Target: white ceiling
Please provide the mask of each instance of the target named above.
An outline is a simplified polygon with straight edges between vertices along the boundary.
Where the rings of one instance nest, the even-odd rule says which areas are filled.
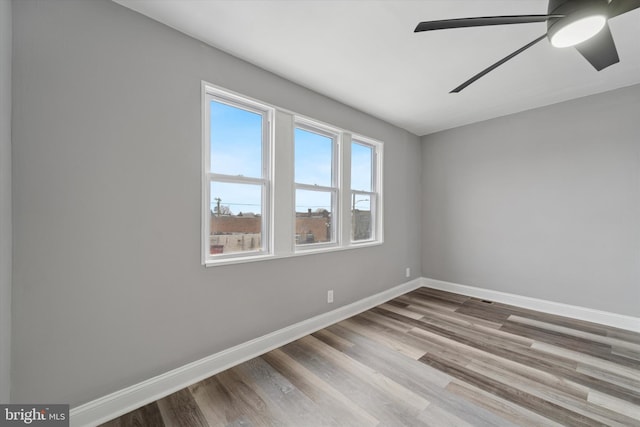
[[[414,34],[413,30],[419,21],[479,16],[547,13],[547,0],[411,0],[113,0],[119,3],[222,50],[299,84],[420,135],[626,86],[640,83],[640,8],[609,20],[621,62],[597,73],[573,48],[556,49],[545,39],[457,94],[449,94],[450,90],[491,64],[545,33],[547,24],[539,23],[435,31]]]

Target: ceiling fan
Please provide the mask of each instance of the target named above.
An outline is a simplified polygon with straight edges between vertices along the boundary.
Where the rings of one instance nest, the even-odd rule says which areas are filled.
[[[618,62],[619,58],[613,38],[606,20],[635,9],[640,8],[640,0],[549,0],[547,15],[525,15],[478,17],[440,20],[420,22],[413,32],[418,32],[456,28],[540,22],[547,22],[547,32],[469,79],[454,89],[449,93],[458,93],[477,80],[522,52],[531,47],[543,39],[548,38],[553,46],[558,48],[574,46],[583,57],[598,71]]]

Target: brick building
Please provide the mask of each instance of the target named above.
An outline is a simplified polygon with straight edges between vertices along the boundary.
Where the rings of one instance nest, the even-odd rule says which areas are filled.
[[[239,215],[211,215],[210,222],[210,253],[219,253],[243,251],[261,248],[261,238],[262,216],[253,214]],[[305,213],[296,212],[296,244],[324,242],[329,241],[331,237],[331,214],[327,211],[314,212],[310,210]]]

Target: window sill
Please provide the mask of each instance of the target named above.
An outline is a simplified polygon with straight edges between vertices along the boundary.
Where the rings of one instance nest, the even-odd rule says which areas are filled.
[[[283,254],[264,254],[229,258],[225,258],[214,260],[207,260],[203,265],[208,268],[213,267],[238,264],[266,261],[289,258],[300,256],[337,252],[379,246],[383,244],[383,241],[368,241],[364,242],[351,243],[349,246],[344,246],[338,247],[334,246],[328,247],[311,248],[299,249],[295,252]]]

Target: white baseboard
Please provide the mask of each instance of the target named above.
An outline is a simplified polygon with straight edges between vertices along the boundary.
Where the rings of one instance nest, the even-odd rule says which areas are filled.
[[[423,287],[426,287],[460,294],[507,304],[548,313],[601,324],[636,332],[640,332],[640,318],[603,311],[545,300],[523,296],[487,289],[453,283],[427,278],[422,278]]]
[[[295,340],[388,301],[424,285],[420,278],[411,281],[347,305],[284,328],[188,364],[103,397],[71,409],[70,414],[70,426],[95,426],[117,417],[137,408],[159,399],[181,389]]]
[[[117,417],[137,408],[162,398],[174,392],[316,331],[355,315],[423,286],[503,303],[539,311],[602,324],[632,331],[640,332],[640,318],[602,311],[470,286],[426,278],[419,278],[366,298],[295,324],[196,361],[71,409],[70,414],[70,426],[95,426]]]

